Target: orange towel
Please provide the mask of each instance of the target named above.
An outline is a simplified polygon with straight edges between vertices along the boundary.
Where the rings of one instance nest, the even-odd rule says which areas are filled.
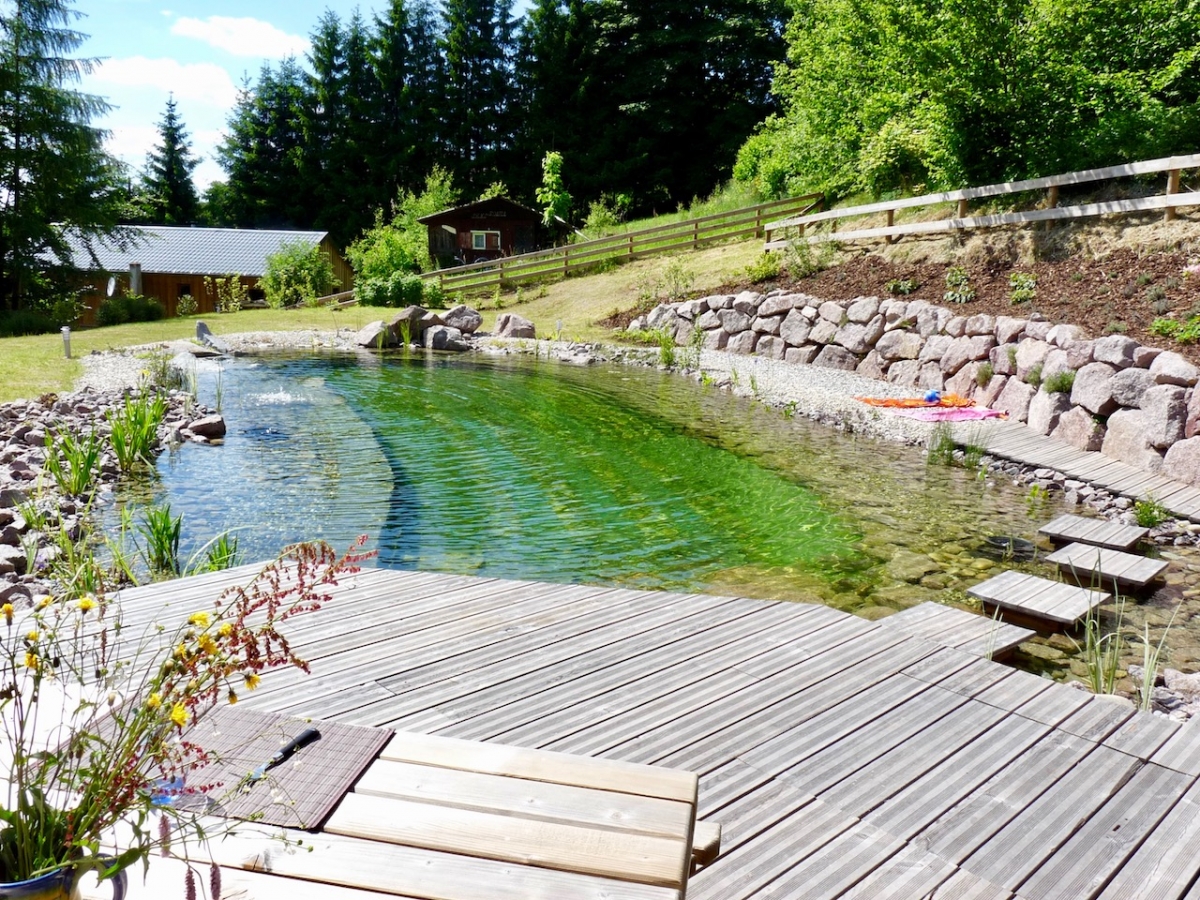
[[[932,407],[961,408],[975,406],[974,401],[954,394],[943,394],[938,401],[928,401],[922,398],[880,398],[858,397],[856,399],[869,405],[890,408],[928,408]]]

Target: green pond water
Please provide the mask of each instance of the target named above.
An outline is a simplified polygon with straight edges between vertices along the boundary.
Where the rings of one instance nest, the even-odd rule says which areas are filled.
[[[218,393],[230,433],[222,446],[185,445],[161,456],[155,480],[121,490],[119,503],[167,502],[184,520],[184,559],[221,531],[235,532],[244,560],[271,558],[286,543],[319,537],[343,547],[365,532],[382,566],[497,577],[815,601],[874,617],[927,600],[966,603],[965,589],[1011,565],[986,543],[989,536],[1035,537],[1037,527],[1064,510],[1005,481],[957,468],[928,466],[919,450],[851,436],[658,370],[603,366],[584,367],[519,357],[397,355],[389,357],[282,356],[230,361],[200,370],[201,401],[213,404]],[[1040,641],[1024,664],[1062,674],[1069,667],[1072,647],[1063,637]],[[1145,605],[1152,621],[1190,588],[1187,557],[1179,579]],[[1179,652],[1198,656],[1186,614],[1173,627]],[[1016,565],[1049,576],[1049,567],[1035,561]],[[1140,631],[1142,615],[1129,618]]]

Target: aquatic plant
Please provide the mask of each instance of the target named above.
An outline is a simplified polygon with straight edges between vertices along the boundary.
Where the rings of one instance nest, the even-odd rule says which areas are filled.
[[[169,503],[161,506],[152,506],[145,510],[138,531],[146,542],[141,549],[143,558],[152,575],[173,577],[180,575],[179,545],[182,528],[182,515],[172,517]]]
[[[1124,600],[1118,596],[1116,600],[1116,621],[1114,629],[1105,633],[1095,608],[1090,609],[1084,623],[1084,640],[1082,645],[1072,637],[1070,639],[1079,653],[1086,672],[1085,682],[1095,694],[1111,694],[1115,693],[1125,639],[1122,631]]]
[[[157,443],[157,431],[166,413],[166,401],[163,395],[143,393],[136,396],[127,396],[123,405],[110,410],[108,420],[111,430],[110,441],[120,469],[127,472],[142,464],[153,463],[153,451]]]
[[[49,472],[61,492],[72,497],[82,497],[90,494],[94,486],[100,455],[100,440],[93,430],[85,437],[77,437],[67,432],[58,432],[47,436],[46,457],[44,464],[45,470]]]
[[[1148,528],[1154,528],[1171,518],[1171,512],[1152,495],[1148,495],[1145,499],[1137,500],[1134,505],[1134,512],[1137,524],[1141,527]]]

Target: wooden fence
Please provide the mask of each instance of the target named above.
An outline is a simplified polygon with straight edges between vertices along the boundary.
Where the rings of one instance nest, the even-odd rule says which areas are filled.
[[[766,251],[784,250],[797,239],[807,242],[864,240],[884,238],[890,243],[903,236],[1072,219],[1162,209],[1167,220],[1174,219],[1176,208],[1200,205],[1200,192],[1180,192],[1180,170],[1200,167],[1200,153],[1082,171],[1040,178],[906,198],[789,217],[771,222],[765,227]],[[1165,193],[1153,196],[1064,207],[1057,206],[1059,189],[1063,186],[1162,172],[1168,173]],[[1036,190],[1047,190],[1046,208],[1012,213],[969,216],[969,205],[972,200]],[[956,217],[901,225],[894,225],[895,210],[948,203],[957,202]],[[887,215],[887,226],[837,231],[837,222],[843,219],[882,213]],[[805,235],[806,227],[828,222],[831,230]],[[795,229],[795,234],[789,237],[788,229]]]
[[[809,194],[660,226],[617,234],[565,246],[425,273],[422,278],[436,279],[445,291],[482,290],[498,286],[503,287],[537,279],[558,277],[611,260],[625,261],[683,249],[694,249],[721,241],[763,236],[767,221],[774,216],[802,215],[820,207],[823,194]]]

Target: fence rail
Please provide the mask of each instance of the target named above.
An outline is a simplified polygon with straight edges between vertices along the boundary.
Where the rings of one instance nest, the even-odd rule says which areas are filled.
[[[1200,205],[1200,194],[1192,192],[1179,193],[1181,169],[1200,168],[1200,154],[1190,154],[1025,180],[906,198],[789,217],[768,223],[765,228],[765,248],[768,252],[786,249],[795,239],[811,243],[834,240],[842,241],[884,238],[890,242],[904,236],[1089,217],[1110,214],[1163,209],[1167,219],[1174,219],[1176,208]],[[1168,173],[1166,191],[1162,194],[1148,197],[1064,207],[1057,206],[1059,187],[1160,172]],[[988,197],[1001,196],[1036,190],[1047,190],[1047,208],[1014,213],[968,216],[970,201]],[[895,210],[933,205],[957,201],[957,216],[948,219],[899,225],[894,224]],[[887,213],[887,226],[841,231],[835,230],[838,220],[881,213]],[[805,228],[825,222],[830,223],[831,231],[806,236]],[[798,233],[789,239],[787,231],[794,228]]]
[[[610,259],[631,260],[682,249],[697,249],[702,246],[730,239],[764,236],[767,221],[774,216],[802,215],[818,208],[823,201],[823,194],[814,193],[655,227],[612,235],[571,245],[424,273],[423,278],[436,279],[444,290],[481,290],[497,286],[503,287],[540,278],[560,277]]]

